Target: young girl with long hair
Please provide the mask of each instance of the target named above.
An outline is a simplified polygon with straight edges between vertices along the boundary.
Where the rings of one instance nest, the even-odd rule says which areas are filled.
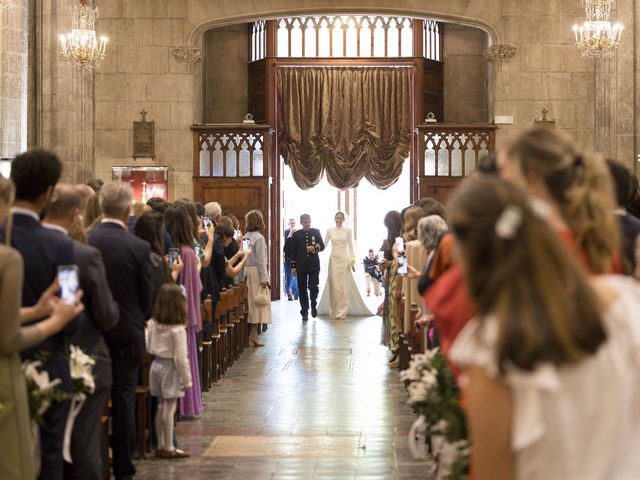
[[[192,388],[192,378],[187,349],[187,335],[186,331],[187,319],[186,301],[181,288],[174,283],[165,283],[160,289],[153,310],[152,317],[147,324],[148,335],[147,340],[148,353],[155,356],[150,369],[150,394],[158,399],[158,407],[155,418],[157,441],[156,458],[187,458],[189,454],[175,448],[173,443],[174,431],[174,418],[179,398],[183,397],[186,389]]]
[[[640,437],[640,419],[637,407],[640,401],[640,327],[640,290],[633,280],[617,275],[588,276],[576,257],[567,254],[566,247],[546,216],[521,189],[503,180],[483,178],[464,183],[453,204],[450,220],[468,293],[477,309],[477,316],[462,329],[451,347],[450,358],[464,370],[468,418],[472,435],[474,479],[633,479],[640,470],[640,458],[631,452]],[[588,250],[591,264],[605,266],[611,259],[610,250]]]

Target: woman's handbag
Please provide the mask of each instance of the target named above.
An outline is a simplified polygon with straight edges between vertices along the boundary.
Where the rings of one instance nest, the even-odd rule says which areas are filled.
[[[268,286],[261,285],[257,293],[254,298],[254,304],[258,306],[263,306],[270,305],[271,301],[271,297]]]

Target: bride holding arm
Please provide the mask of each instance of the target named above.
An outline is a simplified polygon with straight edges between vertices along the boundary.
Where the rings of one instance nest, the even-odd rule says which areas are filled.
[[[328,315],[333,319],[343,320],[348,316],[372,316],[373,314],[366,306],[358,289],[353,274],[353,269],[355,265],[355,255],[352,230],[343,226],[346,215],[342,212],[337,212],[334,218],[336,226],[327,230],[325,241],[327,247],[331,242],[331,253],[329,261],[328,278],[318,308],[319,315]]]

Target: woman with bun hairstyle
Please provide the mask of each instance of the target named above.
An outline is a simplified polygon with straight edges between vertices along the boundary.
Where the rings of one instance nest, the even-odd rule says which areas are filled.
[[[450,357],[463,371],[467,416],[471,433],[473,480],[498,479],[582,479],[621,480],[636,477],[640,467],[640,458],[632,452],[640,438],[640,418],[637,410],[640,400],[640,288],[632,279],[617,275],[588,275],[575,256],[567,255],[566,246],[549,220],[548,213],[540,210],[522,190],[505,180],[482,178],[465,182],[454,201],[450,217],[450,227],[455,237],[466,288],[478,314],[460,331],[450,350]],[[600,248],[585,250],[591,263],[605,268],[612,255],[601,243]]]

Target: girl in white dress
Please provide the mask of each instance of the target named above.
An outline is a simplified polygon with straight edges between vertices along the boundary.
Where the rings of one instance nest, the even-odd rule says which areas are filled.
[[[481,178],[468,181],[461,189],[450,215],[450,227],[455,236],[468,291],[479,315],[465,326],[452,345],[449,356],[463,371],[461,382],[465,395],[472,447],[472,470],[474,480],[503,479],[532,480],[628,480],[639,477],[640,459],[637,449],[640,442],[640,287],[632,280],[621,276],[605,275],[588,277],[571,256],[540,213],[534,210],[524,193],[512,184],[496,179]]]
[[[331,243],[332,248],[329,263],[327,282],[318,307],[318,314],[323,315],[328,315],[332,318],[342,320],[349,316],[372,316],[373,314],[366,306],[358,289],[353,274],[353,269],[355,265],[355,254],[353,244],[353,235],[351,229],[343,226],[345,219],[344,212],[337,212],[334,218],[337,226],[328,230],[324,239],[325,247]]]

